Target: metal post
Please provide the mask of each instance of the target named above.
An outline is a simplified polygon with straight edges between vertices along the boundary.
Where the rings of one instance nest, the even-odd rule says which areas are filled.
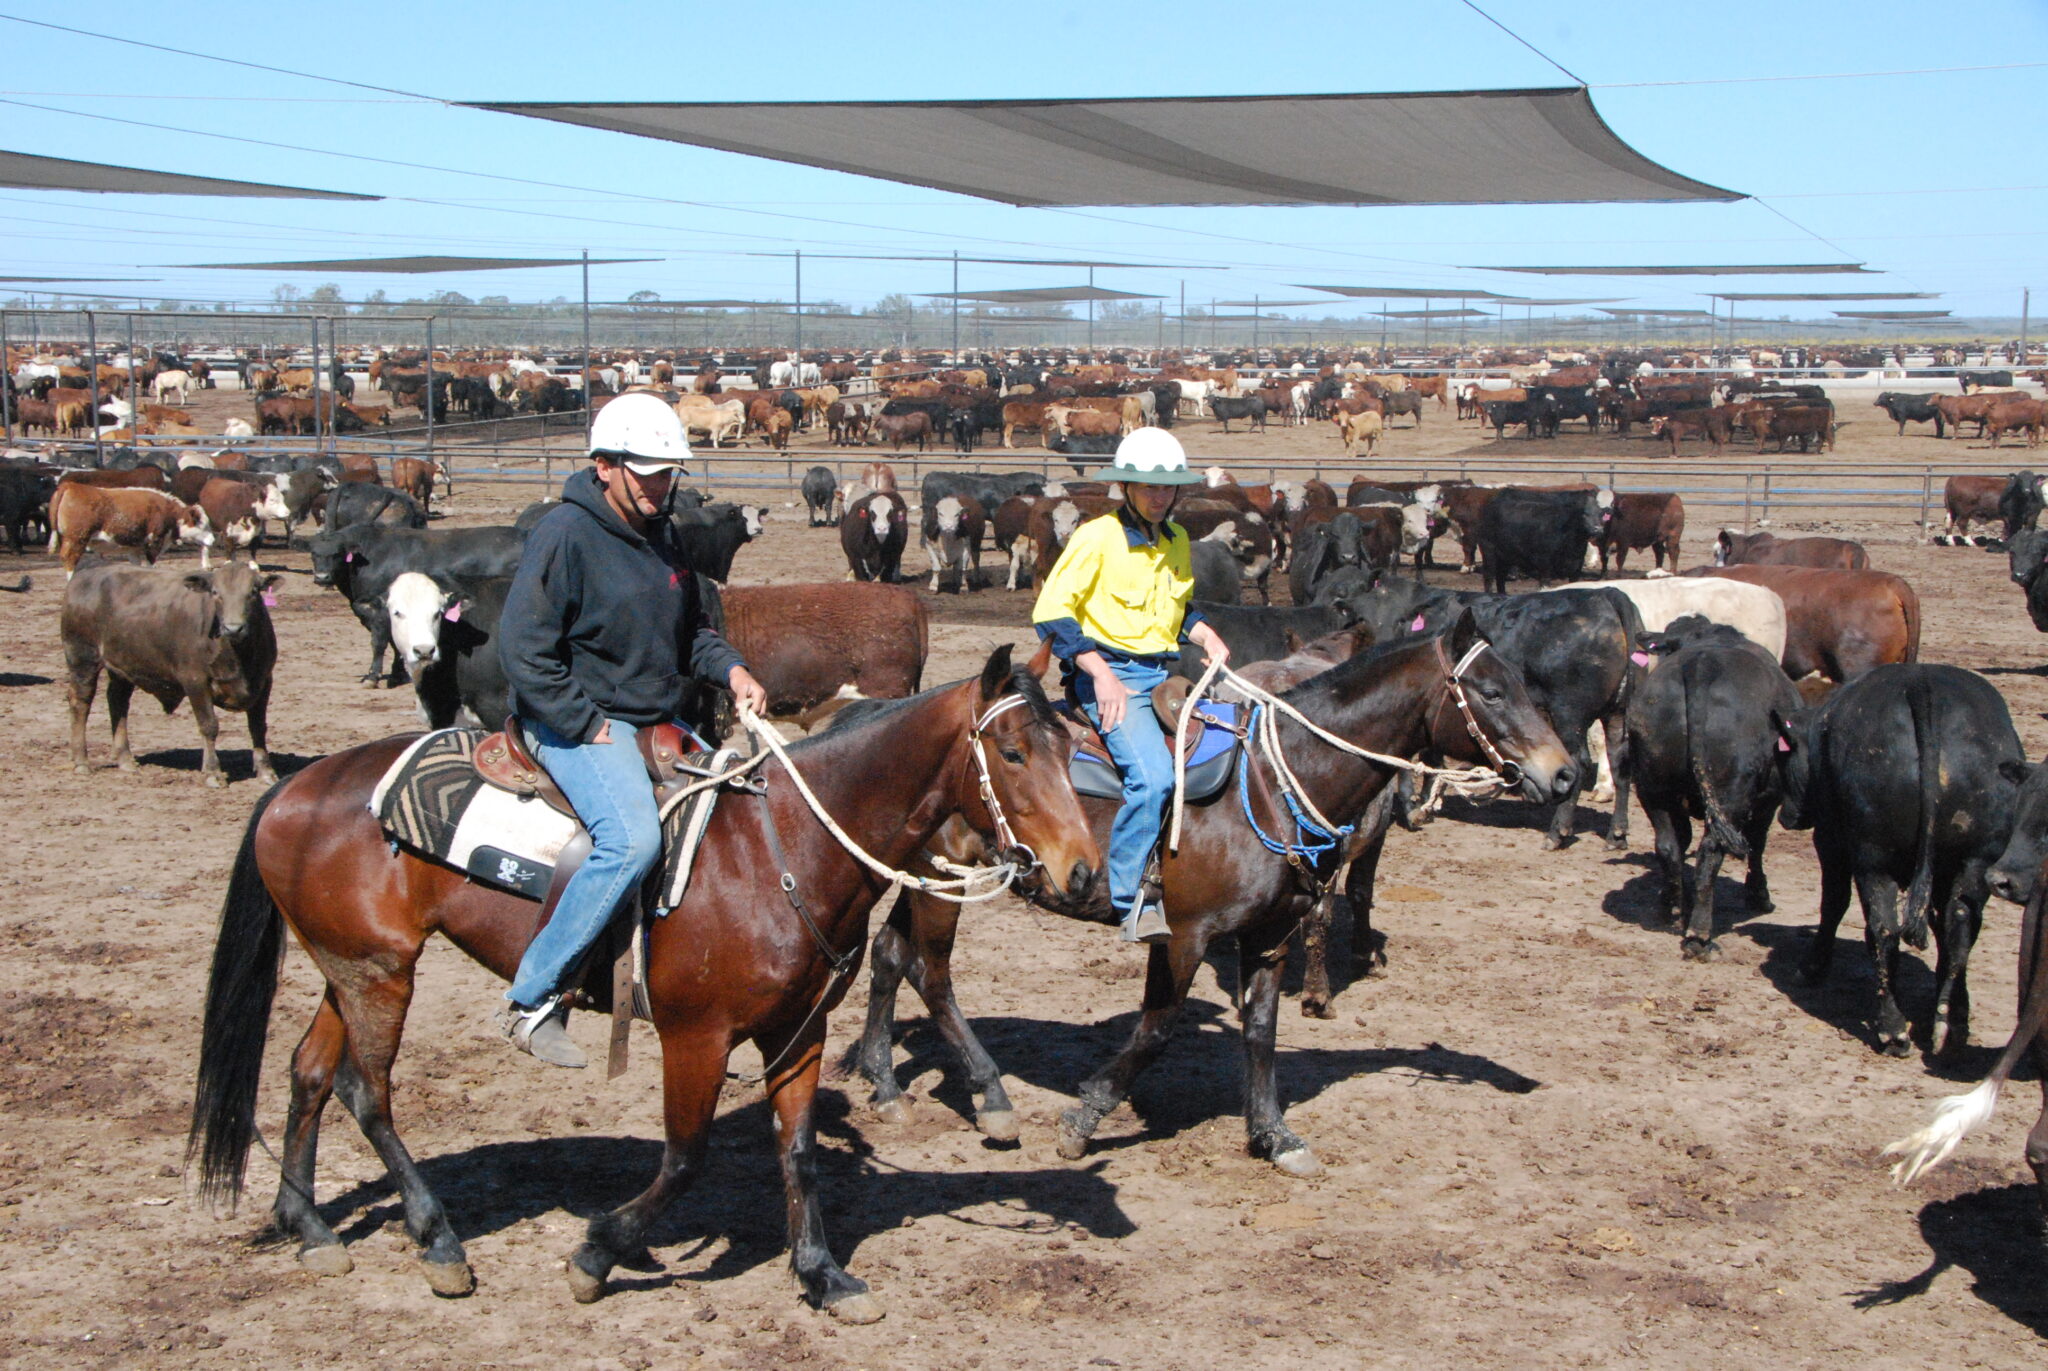
[[[140,414],[140,407],[136,376],[134,314],[127,315],[128,396],[130,411],[130,428],[133,433]],[[0,353],[0,364],[4,364],[4,353]]]
[[[2023,300],[2021,321],[2019,359],[2018,365],[2022,367],[2026,366],[2028,353],[2027,344],[2030,320],[2030,288],[2023,288]]]
[[[96,334],[96,320],[92,310],[85,311],[88,334],[88,358],[87,365],[91,381],[92,405],[91,421],[95,444],[95,465],[104,467],[104,443],[101,435],[100,414],[101,395],[99,382]]]
[[[795,286],[795,342],[796,360],[800,365],[803,342],[802,332],[802,291],[801,250],[794,250]]]
[[[1186,308],[1185,279],[1180,282],[1179,296],[1180,310],[1179,347],[1184,356],[1186,349]]]
[[[1260,335],[1259,331],[1261,304],[1261,298],[1256,292],[1254,296],[1253,333],[1253,363],[1256,368],[1258,361],[1258,353],[1260,345]]]
[[[1921,496],[1919,523],[1923,537],[1931,533],[1930,516],[1932,470],[1931,465],[1923,469],[1923,485]]]
[[[951,302],[952,324],[952,351],[955,367],[959,366],[961,361],[959,339],[959,297],[958,254],[957,249],[952,252],[952,295]]]
[[[587,447],[593,411],[592,404],[588,249],[582,251],[582,358],[583,414],[586,443]]]
[[[11,431],[12,421],[10,381],[0,376],[0,441],[11,441],[13,436]],[[0,371],[5,371],[8,363],[8,338],[7,311],[0,308]]]
[[[429,315],[425,321],[425,387],[423,399],[426,457],[431,463],[434,459],[434,444],[433,317]]]
[[[327,427],[323,422],[320,379],[319,319],[317,315],[310,318],[311,332],[311,351],[310,364],[312,380],[312,396],[315,412],[315,449],[316,453],[324,447]]]

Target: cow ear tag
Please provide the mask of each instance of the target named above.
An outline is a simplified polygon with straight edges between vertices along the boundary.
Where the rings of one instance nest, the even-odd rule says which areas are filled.
[[[1631,653],[1630,658],[1632,662],[1639,666],[1648,666],[1651,659],[1648,653],[1639,650]]]
[[[1781,752],[1790,752],[1791,748],[1789,743],[1782,735],[1777,738],[1777,750]]]
[[[447,607],[444,611],[443,618],[451,623],[460,621],[462,612],[461,603],[457,602]]]
[[[1410,632],[1419,632],[1423,631],[1426,625],[1426,620],[1423,614],[1418,613],[1410,626]]]
[[[261,595],[262,603],[269,608],[273,608],[277,607],[279,602],[276,594],[271,591],[264,591]]]

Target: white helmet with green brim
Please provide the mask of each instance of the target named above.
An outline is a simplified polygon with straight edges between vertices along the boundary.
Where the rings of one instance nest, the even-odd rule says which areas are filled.
[[[1160,428],[1147,426],[1136,429],[1122,439],[1115,452],[1115,464],[1096,471],[1094,479],[1162,485],[1202,484],[1204,477],[1189,468],[1185,452],[1180,443],[1172,434]]]

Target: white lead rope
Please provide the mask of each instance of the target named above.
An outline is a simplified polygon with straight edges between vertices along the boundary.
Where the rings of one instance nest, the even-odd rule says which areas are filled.
[[[862,848],[831,816],[795,766],[777,729],[743,704],[738,707],[739,721],[780,761],[797,790],[821,825],[857,861],[892,884],[956,903],[981,902],[1004,894],[1025,869],[1009,860],[993,868],[965,867],[928,853],[928,859],[942,870],[959,874],[945,880],[924,877],[890,867]],[[987,890],[972,894],[976,885],[990,879],[996,883]]]
[[[1309,818],[1332,832],[1339,827],[1321,815],[1288,765],[1278,735],[1278,715],[1285,714],[1317,738],[1342,752],[1430,779],[1430,789],[1424,804],[1434,805],[1446,790],[1465,796],[1492,794],[1504,785],[1503,777],[1490,767],[1439,767],[1362,748],[1313,722],[1286,701],[1250,681],[1227,666],[1212,660],[1184,703],[1176,728],[1174,763],[1175,784],[1168,850],[1177,852],[1185,800],[1185,734],[1196,703],[1204,697],[1218,675],[1254,703],[1265,706],[1256,741],[1258,752],[1274,770],[1284,789],[1290,790]],[[1450,673],[1453,684],[1484,644],[1479,642]]]

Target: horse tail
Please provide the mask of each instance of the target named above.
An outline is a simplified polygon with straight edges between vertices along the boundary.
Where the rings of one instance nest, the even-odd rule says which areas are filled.
[[[1926,946],[1934,876],[1936,833],[1940,795],[1940,769],[1930,688],[1924,679],[1908,677],[1906,693],[1917,744],[1917,758],[1920,799],[1920,823],[1919,846],[1911,880],[1899,910],[1900,934],[1915,947]]]
[[[2043,910],[2048,881],[2037,881],[2034,895],[2024,911],[2021,943],[2026,953],[2025,982],[2017,1027],[1987,1077],[1972,1091],[1942,1099],[1936,1106],[1934,1119],[1924,1128],[1887,1146],[1880,1155],[1900,1157],[1891,1170],[1896,1184],[1908,1184],[1947,1158],[1970,1130],[1988,1121],[1994,1113],[2000,1090],[2027,1051],[2048,1024],[2048,946],[2044,946]]]
[[[1689,766],[1700,795],[1707,839],[1731,856],[1746,860],[1750,854],[1747,840],[1723,809],[1706,769],[1693,725],[1694,678],[1690,663],[1686,662],[1684,688],[1687,757]]]
[[[1904,661],[1914,664],[1918,662],[1921,632],[1921,615],[1917,594],[1910,586],[1902,584],[1896,592],[1906,636]]]
[[[242,1186],[248,1150],[255,1136],[254,1106],[283,950],[284,920],[258,871],[255,849],[259,826],[278,790],[275,786],[257,801],[238,851],[222,911],[204,1013],[201,1051],[186,1156],[187,1168],[197,1159],[200,1194],[210,1202],[227,1201],[231,1207]]]

